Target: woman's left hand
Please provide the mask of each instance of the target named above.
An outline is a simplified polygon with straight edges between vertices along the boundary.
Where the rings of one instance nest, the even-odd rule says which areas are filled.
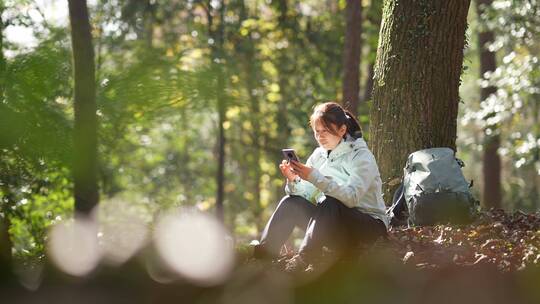
[[[298,176],[304,180],[307,180],[308,176],[309,176],[313,169],[299,162],[292,160],[291,159],[290,163],[293,170]]]

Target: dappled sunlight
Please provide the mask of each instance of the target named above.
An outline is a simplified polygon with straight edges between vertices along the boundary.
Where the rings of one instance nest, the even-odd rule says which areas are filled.
[[[233,266],[234,258],[232,239],[221,223],[214,216],[190,209],[182,209],[177,213],[164,215],[159,221],[154,232],[154,238],[159,255],[169,267],[181,276],[199,285],[205,286],[219,284],[227,278]]]

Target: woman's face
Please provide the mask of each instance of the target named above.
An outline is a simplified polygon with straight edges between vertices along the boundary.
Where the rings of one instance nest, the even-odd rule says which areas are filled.
[[[314,125],[313,130],[315,137],[320,147],[324,148],[326,150],[333,150],[340,142],[346,132],[346,126],[342,125],[339,130],[335,124],[330,124],[330,127],[337,131],[337,135],[332,133],[324,127],[324,125],[319,121],[321,120],[317,120]]]

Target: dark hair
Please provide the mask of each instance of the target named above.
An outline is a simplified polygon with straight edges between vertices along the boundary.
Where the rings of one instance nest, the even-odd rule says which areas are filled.
[[[337,131],[341,126],[346,125],[348,134],[354,138],[362,138],[362,130],[357,120],[352,113],[345,109],[339,104],[335,102],[325,102],[314,107],[313,113],[310,118],[310,124],[313,128],[316,122],[320,121],[325,128],[332,134],[337,135]],[[336,128],[331,127],[332,123]]]

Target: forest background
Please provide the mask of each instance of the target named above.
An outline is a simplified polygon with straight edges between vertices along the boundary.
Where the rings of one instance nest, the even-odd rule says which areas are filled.
[[[347,1],[232,0],[192,1],[175,0],[113,1],[89,0],[89,11],[95,58],[98,150],[97,180],[101,207],[122,205],[151,225],[161,212],[183,206],[193,206],[200,210],[216,213],[240,244],[257,237],[283,193],[284,180],[276,166],[282,160],[281,148],[293,147],[304,161],[316,145],[308,124],[308,117],[315,104],[331,100],[343,102],[346,67],[344,55],[351,46],[345,43]],[[75,199],[71,167],[74,151],[73,65],[67,4],[54,1],[3,0],[1,4],[0,117],[0,183],[4,236],[8,236],[11,255],[19,259],[43,259],[47,227],[73,216]],[[474,1],[469,8],[457,123],[457,156],[465,161],[465,176],[474,181],[473,192],[484,208],[499,207],[509,211],[535,212],[540,206],[540,41],[540,9],[536,0]],[[383,2],[364,0],[359,7],[357,42],[360,52],[357,104],[346,103],[357,113],[369,145],[374,70],[383,8]],[[487,72],[481,68],[482,53],[487,51],[496,60]],[[494,186],[483,191],[490,177],[498,175]],[[491,39],[480,38],[487,31]],[[496,193],[487,201],[486,193]]]

